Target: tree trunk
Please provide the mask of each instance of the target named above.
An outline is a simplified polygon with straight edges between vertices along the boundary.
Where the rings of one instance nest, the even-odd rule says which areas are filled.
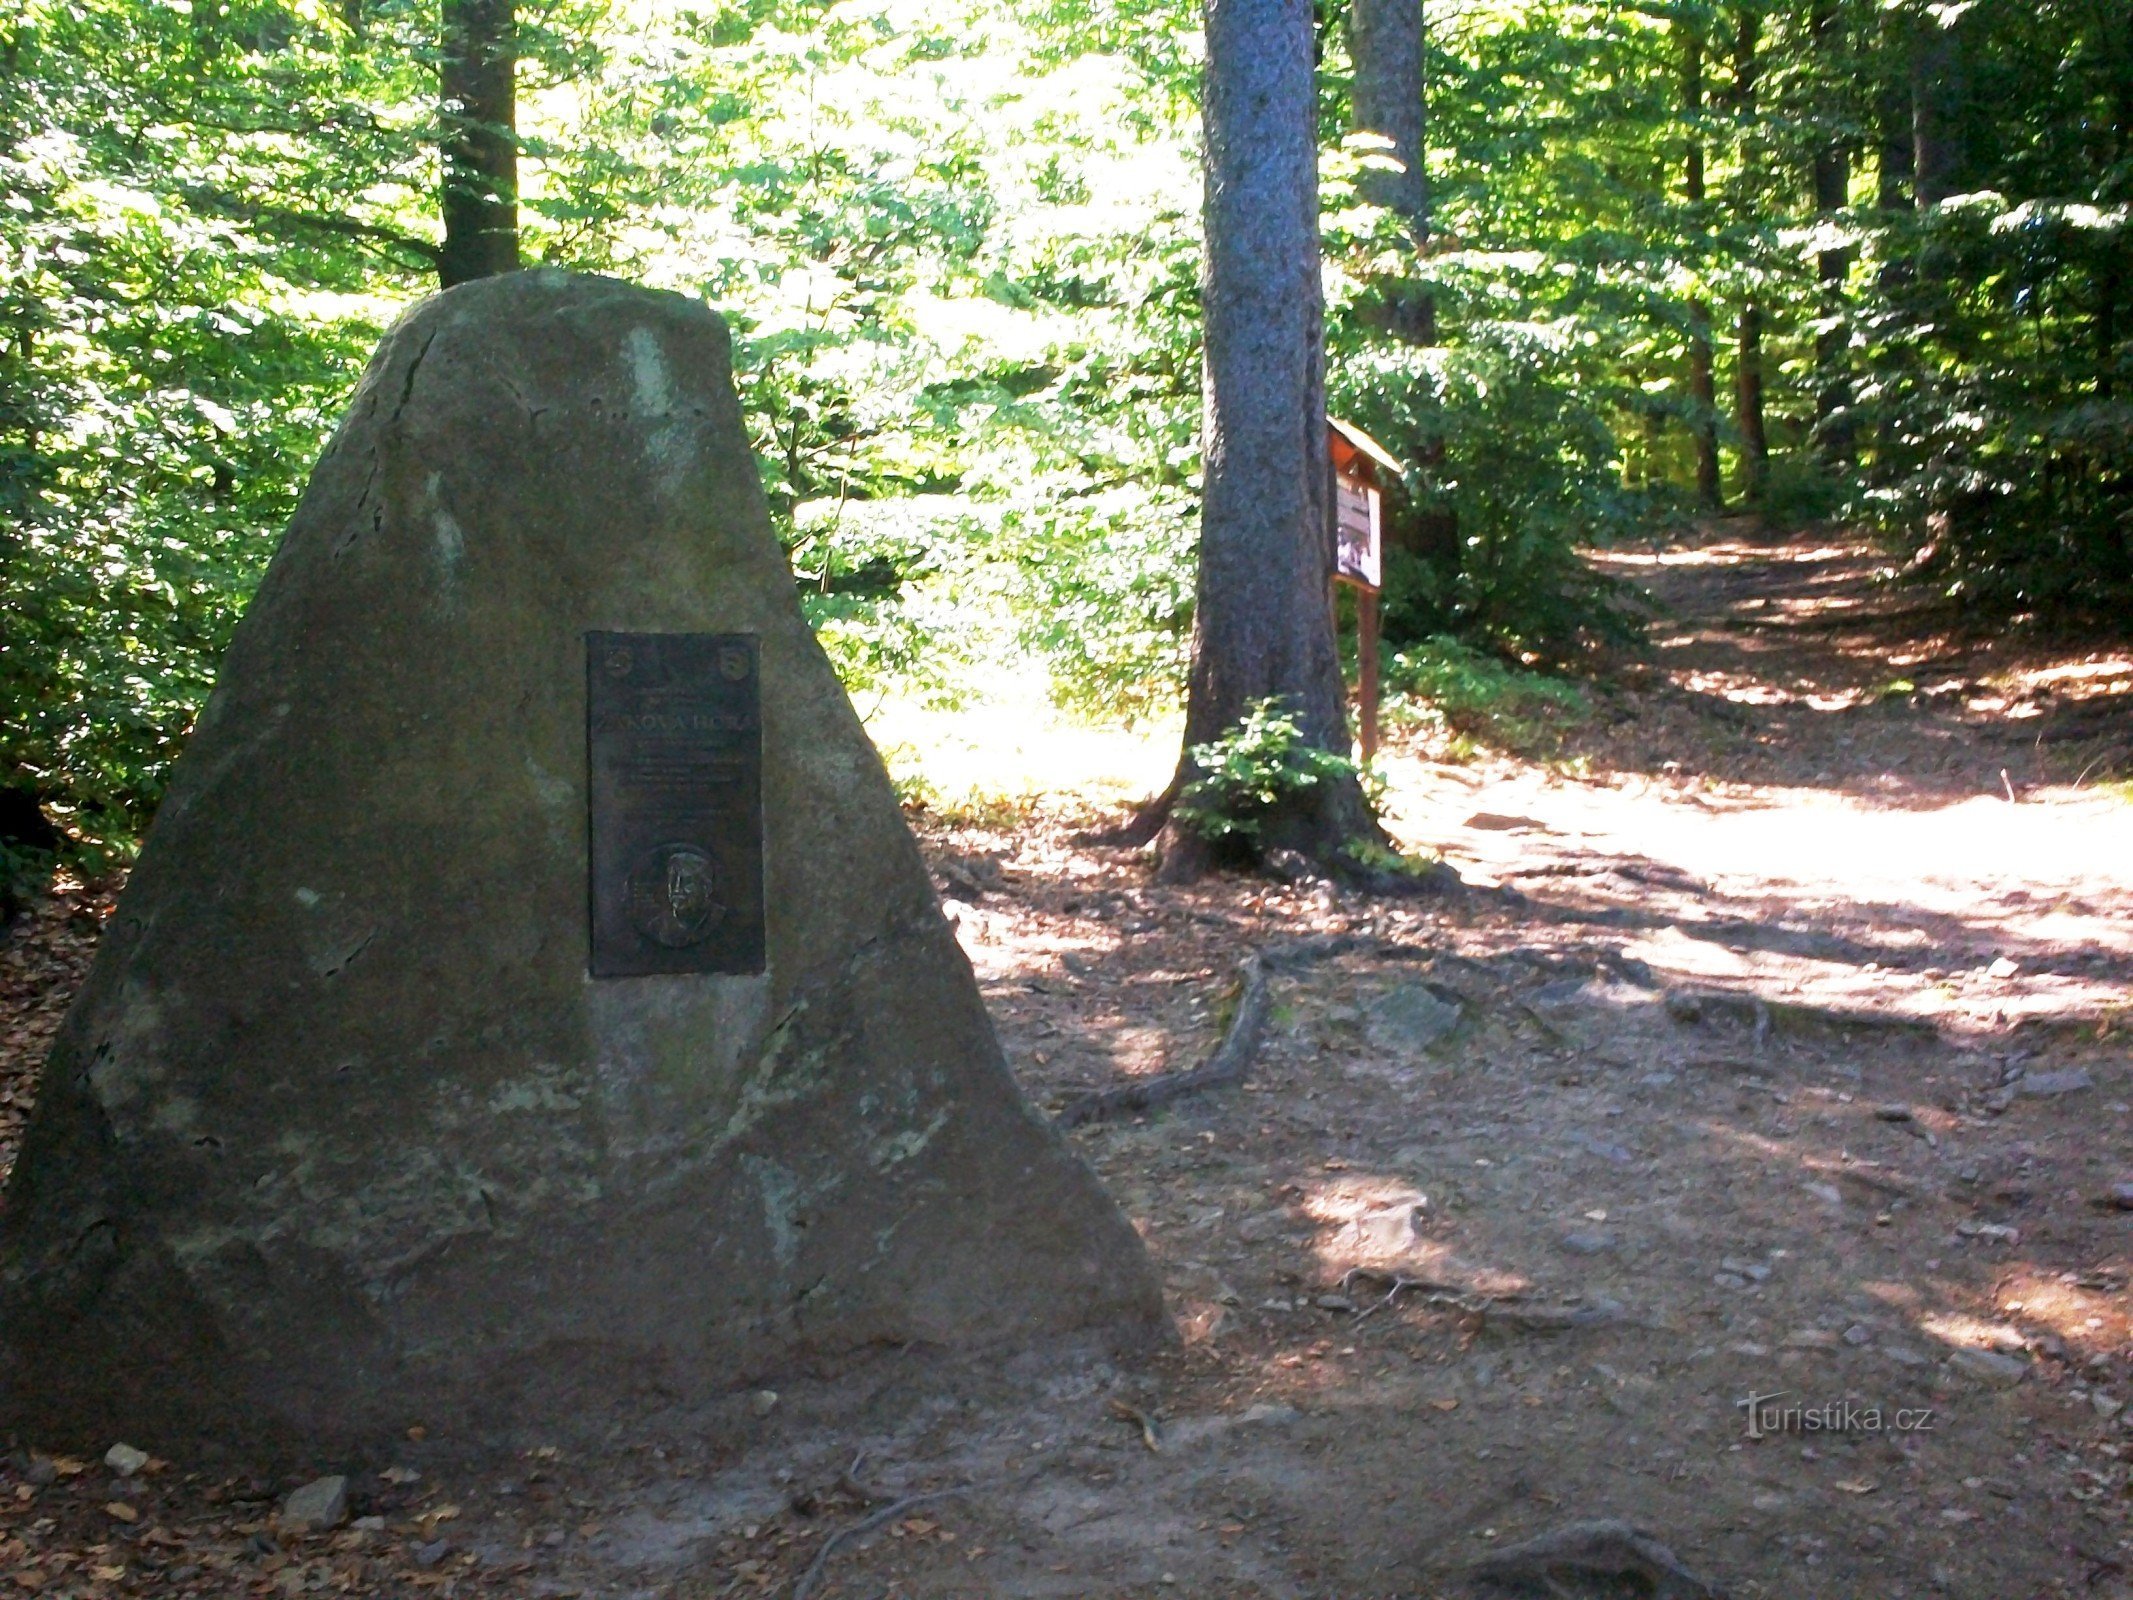
[[[1695,447],[1698,502],[1710,509],[1723,509],[1718,444],[1709,305],[1699,296],[1689,302],[1689,385],[1693,411],[1690,424]],[[1701,38],[1692,31],[1684,34],[1684,112],[1693,124],[1701,115],[1703,104],[1703,59]],[[1685,196],[1691,205],[1700,208],[1706,199],[1704,149],[1700,133],[1693,125],[1687,136],[1685,163]]]
[[[1764,409],[1763,334],[1764,314],[1753,301],[1742,308],[1738,319],[1736,390],[1737,413],[1741,438],[1742,493],[1751,505],[1760,504],[1764,497],[1768,474],[1768,448]]]
[[[1820,452],[1831,461],[1849,461],[1855,451],[1851,423],[1842,417],[1853,401],[1846,357],[1848,346],[1845,288],[1853,253],[1847,248],[1829,248],[1817,253],[1821,327],[1816,339],[1815,358],[1818,379],[1813,437]],[[1843,139],[1832,135],[1815,149],[1812,172],[1813,202],[1819,216],[1830,221],[1848,207],[1852,152]],[[1818,0],[1810,21],[1811,38],[1824,58],[1823,69],[1832,85],[1841,79],[1847,51],[1834,0]],[[1819,93],[1826,116],[1835,97],[1826,87]]]
[[[1365,170],[1358,185],[1362,198],[1403,218],[1418,258],[1425,249],[1430,235],[1431,197],[1427,168],[1426,0],[1351,0],[1348,23],[1352,74],[1352,129],[1385,137],[1401,170]],[[1419,502],[1401,530],[1401,542],[1449,584],[1459,572],[1462,554],[1455,511],[1432,501],[1431,492],[1443,482],[1447,449],[1441,436],[1431,432],[1414,444],[1415,476],[1407,486]],[[1395,338],[1418,347],[1437,343],[1435,302],[1428,290],[1409,285],[1394,290],[1385,301],[1385,327]]]
[[[443,245],[438,259],[441,288],[519,269],[517,151],[515,78],[518,55],[515,0],[443,0],[440,72]]]
[[[1876,157],[1876,208],[1890,226],[1898,215],[1916,209],[1910,89],[1906,73],[1887,72],[1880,83],[1874,106]],[[1873,428],[1872,480],[1883,483],[1891,482],[1903,469],[1900,423],[1885,402]],[[1916,275],[1907,251],[1886,247],[1877,276],[1878,293],[1893,305],[1905,299]],[[1884,62],[1905,58],[1910,45],[1900,37],[1905,24],[1900,16],[1883,12],[1880,56]],[[1899,345],[1891,345],[1878,358],[1884,377],[1906,365],[1909,353]]]
[[[1358,191],[1367,203],[1390,211],[1404,219],[1418,257],[1427,244],[1430,224],[1430,197],[1425,148],[1426,105],[1424,0],[1353,0],[1349,15],[1349,40],[1352,65],[1352,126],[1357,133],[1374,133],[1388,140],[1399,171],[1370,167],[1359,176]],[[1410,344],[1434,344],[1434,299],[1425,291],[1410,288],[1396,294],[1388,306],[1392,333]]]
[[[1319,253],[1313,11],[1310,0],[1206,0],[1204,268],[1204,489],[1184,747],[1172,796],[1199,775],[1191,750],[1233,731],[1256,702],[1275,701],[1294,717],[1309,744],[1346,757],[1351,749],[1330,596],[1333,555],[1323,376],[1323,312]],[[1294,849],[1336,870],[1357,838],[1383,843],[1358,781],[1351,775],[1294,791],[1262,819],[1257,847]],[[1211,846],[1173,808],[1163,833],[1162,875],[1173,882],[1194,877],[1215,862]]]
[[[2121,261],[2113,245],[2107,244],[2103,247],[2107,253],[2097,272],[2097,308],[2094,326],[2097,370],[2094,391],[2100,399],[2114,398],[2117,348],[2119,342],[2118,320],[2123,284]]]
[[[1885,213],[1913,209],[1914,154],[1908,88],[1903,82],[1892,78],[1884,82],[1875,105],[1875,128],[1877,147],[1876,206]]]
[[[1964,190],[1968,165],[1964,123],[1967,94],[1967,68],[1959,22],[1943,23],[1929,12],[1917,23],[1911,57],[1913,180],[1915,198],[1920,205],[1932,205]]]
[[[1765,423],[1762,342],[1764,313],[1752,298],[1740,311],[1737,327],[1736,410],[1741,441],[1742,491],[1750,505],[1761,503],[1767,482],[1768,443]],[[1760,15],[1752,3],[1738,11],[1733,63],[1735,110],[1740,123],[1741,209],[1744,220],[1754,223],[1757,206],[1754,117],[1756,112]]]
[[[2129,260],[2133,260],[2133,243],[2122,232],[2102,238],[2098,247],[2102,253],[2096,269],[2096,311],[2094,325],[2096,363],[2095,392],[2102,399],[2115,397],[2121,333],[2121,310],[2127,282]],[[2129,158],[2133,158],[2133,40],[2122,31],[2115,35],[2114,62],[2114,114],[2111,147],[2113,168],[2127,174]],[[2117,199],[2133,198],[2133,181],[2120,182]]]

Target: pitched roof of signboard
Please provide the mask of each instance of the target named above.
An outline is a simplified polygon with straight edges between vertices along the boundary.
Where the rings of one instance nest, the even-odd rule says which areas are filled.
[[[1404,466],[1381,445],[1363,430],[1347,422],[1328,416],[1328,425],[1332,429],[1361,454],[1392,474],[1404,477]]]

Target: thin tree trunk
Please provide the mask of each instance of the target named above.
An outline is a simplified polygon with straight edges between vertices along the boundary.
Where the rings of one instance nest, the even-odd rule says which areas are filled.
[[[1932,205],[1962,191],[1968,174],[1968,155],[1963,124],[1967,97],[1967,66],[1960,23],[1943,21],[1929,12],[1916,27],[1911,61],[1913,172],[1914,194],[1919,205]]]
[[[2109,252],[2098,271],[2095,341],[2096,365],[2095,391],[2100,399],[2112,399],[2115,393],[2116,350],[2119,342],[2118,317],[2122,295],[2123,279],[2120,259],[2113,245],[2107,243],[2103,248]]]
[[[1358,183],[1362,198],[1403,218],[1418,259],[1426,248],[1430,234],[1431,194],[1427,170],[1426,0],[1352,0],[1349,12],[1352,124],[1356,132],[1377,134],[1389,141],[1400,171],[1366,169]],[[1442,437],[1432,432],[1414,444],[1416,476],[1408,486],[1420,502],[1400,530],[1401,542],[1449,584],[1459,572],[1462,555],[1455,510],[1434,501],[1430,492],[1443,481],[1446,451]],[[1435,301],[1426,289],[1406,285],[1386,297],[1386,328],[1394,337],[1417,347],[1437,343]]]
[[[1364,201],[1403,218],[1417,256],[1426,248],[1430,226],[1430,192],[1426,163],[1425,37],[1424,0],[1353,0],[1349,14],[1349,42],[1353,73],[1351,89],[1352,123],[1355,132],[1376,134],[1391,142],[1390,156],[1400,169],[1366,168],[1357,185]],[[1410,344],[1434,344],[1434,299],[1425,291],[1409,288],[1398,293],[1388,306],[1392,333]]]
[[[1751,506],[1762,502],[1767,482],[1768,445],[1764,411],[1763,336],[1764,312],[1752,298],[1742,308],[1737,323],[1736,412],[1741,440],[1742,490]],[[1754,4],[1743,4],[1738,11],[1733,62],[1735,110],[1740,124],[1740,188],[1744,220],[1753,221],[1757,204],[1755,126],[1760,16]]]
[[[1761,503],[1767,486],[1768,452],[1764,400],[1763,343],[1764,314],[1759,306],[1751,302],[1743,307],[1739,315],[1737,337],[1736,407],[1741,437],[1742,495],[1752,505]]]
[[[1853,402],[1847,362],[1846,287],[1853,252],[1841,247],[1818,251],[1817,268],[1820,287],[1820,321],[1815,354],[1818,381],[1813,436],[1821,452],[1830,460],[1847,461],[1854,453],[1853,431],[1848,421],[1838,420]],[[1852,153],[1844,140],[1832,134],[1815,150],[1812,173],[1813,202],[1819,216],[1830,222],[1848,206]],[[1829,83],[1838,81],[1847,54],[1835,0],[1818,0],[1809,27]],[[1826,109],[1833,97],[1825,88],[1820,96]]]
[[[1709,305],[1699,296],[1689,303],[1689,387],[1693,410],[1690,425],[1695,447],[1698,502],[1711,510],[1723,507],[1717,432],[1716,404]],[[1703,60],[1701,39],[1692,31],[1684,34],[1684,112],[1692,122],[1700,117],[1703,106]],[[1700,208],[1706,200],[1705,157],[1701,134],[1692,127],[1687,138],[1685,161],[1685,196],[1691,205]]]
[[[1876,158],[1876,207],[1892,235],[1898,215],[1916,210],[1910,89],[1907,72],[1902,77],[1891,72],[1880,81],[1874,107]],[[1890,482],[1902,471],[1901,427],[1885,402],[1874,425],[1872,477],[1879,482]],[[1916,275],[1908,251],[1886,247],[1876,280],[1879,294],[1891,304],[1904,300]],[[1891,61],[1909,50],[1908,43],[1889,36],[1907,26],[1899,15],[1882,13],[1881,57]],[[1884,377],[1906,366],[1908,353],[1898,345],[1886,348],[1879,361]]]
[[[2094,387],[2099,398],[2109,399],[2115,397],[2123,299],[2127,282],[2129,261],[2133,261],[2133,244],[2122,231],[2104,238],[2099,245],[2102,255],[2096,271],[2095,351],[2097,368]],[[2133,40],[2122,31],[2116,35],[2114,54],[2114,116],[2111,146],[2112,165],[2118,172],[2126,172],[2129,157],[2133,157]],[[2119,199],[2133,198],[2133,183],[2121,184]]]
[[[440,72],[443,244],[438,261],[442,288],[519,269],[517,150],[515,77],[518,57],[515,0],[443,0]]]
[[[1323,374],[1323,312],[1319,253],[1313,9],[1310,0],[1206,0],[1203,422],[1204,491],[1186,723],[1176,792],[1198,776],[1191,750],[1233,731],[1256,702],[1276,701],[1295,718],[1308,744],[1346,756],[1351,748],[1329,591],[1333,552]],[[1296,790],[1260,822],[1259,847],[1294,849],[1331,867],[1343,865],[1343,848],[1358,838],[1383,841],[1353,775]],[[1214,862],[1209,844],[1173,809],[1163,833],[1161,872],[1172,881],[1194,877]]]

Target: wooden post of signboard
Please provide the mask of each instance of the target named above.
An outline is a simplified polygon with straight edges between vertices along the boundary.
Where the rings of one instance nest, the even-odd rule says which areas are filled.
[[[1361,760],[1366,767],[1374,758],[1377,749],[1379,681],[1379,590],[1371,587],[1358,590],[1359,719]]]
[[[1335,585],[1346,584],[1357,591],[1359,682],[1358,686],[1359,742],[1363,764],[1373,761],[1378,744],[1379,661],[1379,603],[1382,580],[1382,554],[1380,472],[1400,476],[1399,463],[1359,428],[1329,418],[1329,443],[1335,474]]]

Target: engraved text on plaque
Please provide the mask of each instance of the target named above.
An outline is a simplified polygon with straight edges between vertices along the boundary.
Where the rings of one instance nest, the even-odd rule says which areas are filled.
[[[666,973],[758,973],[765,967],[761,775],[762,759],[758,642],[755,635],[591,632],[587,636],[590,845],[591,973],[600,978]]]

